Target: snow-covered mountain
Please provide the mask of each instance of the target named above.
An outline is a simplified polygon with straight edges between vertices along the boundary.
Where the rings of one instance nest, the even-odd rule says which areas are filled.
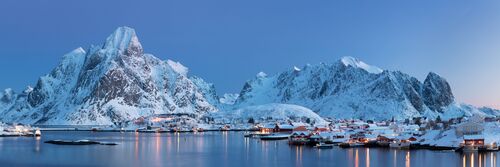
[[[17,93],[9,88],[0,93],[0,121],[31,124],[74,125],[111,125],[157,114],[176,113],[187,113],[195,118],[204,116],[259,117],[276,115],[284,117],[295,115],[318,119],[316,114],[311,114],[310,109],[321,116],[339,118],[388,119],[395,118],[399,119],[424,116],[433,118],[439,116],[445,119],[454,117],[469,116],[476,113],[486,115],[500,115],[500,111],[487,108],[479,108],[457,103],[449,85],[445,79],[434,73],[429,73],[426,79],[422,82],[402,72],[384,70],[370,65],[351,57],[345,57],[331,64],[307,65],[302,68],[294,67],[290,70],[271,76],[261,72],[253,79],[245,84],[240,94],[225,94],[221,99],[217,95],[214,85],[198,77],[188,75],[188,69],[179,63],[170,60],[164,61],[145,53],[134,30],[127,27],[120,27],[106,39],[105,43],[99,46],[92,46],[88,49],[78,48],[65,55],[59,65],[48,74],[40,78],[35,87],[27,87],[24,91]],[[225,112],[217,113],[218,109]]]
[[[338,118],[385,119],[395,118],[400,119],[416,117],[425,117],[434,118],[438,116],[445,118],[468,116],[475,113],[484,114],[482,110],[469,106],[457,103],[448,82],[440,76],[431,72],[423,82],[402,72],[383,70],[377,67],[369,65],[355,58],[349,57],[343,57],[342,59],[331,64],[307,65],[301,69],[296,67],[273,76],[269,76],[261,71],[256,77],[245,84],[233,108],[274,103],[282,103],[300,105],[311,109],[322,116]]]
[[[79,48],[65,55],[59,65],[51,72],[45,76],[41,77],[34,88],[29,88],[23,92],[17,94],[9,88],[0,94],[0,119],[5,122],[15,122],[31,124],[82,125],[110,125],[144,116],[167,113],[188,113],[198,116],[217,111],[218,98],[215,93],[214,86],[197,77],[189,77],[187,68],[177,62],[169,60],[163,61],[150,54],[144,53],[143,48],[134,30],[127,27],[121,27],[108,37],[102,46],[92,46],[88,49]]]

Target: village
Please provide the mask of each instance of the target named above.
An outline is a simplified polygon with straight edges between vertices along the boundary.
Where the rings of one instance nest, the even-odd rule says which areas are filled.
[[[321,149],[325,149],[337,147],[343,148],[362,147],[375,147],[399,149],[419,149],[442,150],[451,150],[459,152],[477,152],[498,151],[498,144],[500,140],[500,119],[478,115],[457,119],[441,120],[438,116],[435,120],[418,118],[402,120],[377,121],[353,119],[335,119],[325,118],[326,122],[317,122],[305,117],[281,119],[273,118],[255,118],[231,120],[208,118],[196,119],[190,114],[163,114],[149,117],[142,117],[136,120],[122,123],[117,126],[107,126],[51,128],[47,127],[38,128],[27,125],[8,125],[3,123],[0,127],[0,137],[27,136],[40,136],[42,131],[78,131],[156,133],[185,133],[211,131],[245,131],[243,136],[257,140],[288,140],[288,144],[309,146]]]
[[[500,140],[500,119],[478,115],[456,119],[443,120],[439,117],[433,120],[420,118],[408,119],[400,121],[394,120],[377,122],[369,120],[365,121],[356,119],[333,119],[325,118],[326,122],[317,122],[305,117],[278,119],[270,117],[266,118],[253,118],[232,120],[207,118],[203,118],[203,122],[197,121],[188,115],[159,115],[154,117],[146,118],[135,122],[136,131],[140,133],[194,132],[213,131],[245,131],[244,137],[260,140],[288,140],[289,145],[302,145],[315,147],[320,149],[338,147],[344,148],[359,147],[384,147],[398,149],[419,149],[442,150],[453,150],[459,152],[474,152],[497,151]]]

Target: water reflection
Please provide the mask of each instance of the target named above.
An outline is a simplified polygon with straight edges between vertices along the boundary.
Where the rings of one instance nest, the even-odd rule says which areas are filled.
[[[35,148],[35,152],[38,152],[36,153],[40,152],[40,143],[41,137],[40,136],[36,136],[35,138],[36,142]]]
[[[356,149],[355,152],[355,167],[359,167],[359,160],[358,149]]]
[[[410,167],[411,158],[410,157],[410,151],[407,151],[407,153],[405,157],[405,163],[406,161],[405,165],[406,167]]]
[[[462,158],[462,166],[465,167],[497,167],[496,161],[497,159],[497,153],[493,152],[489,152],[491,153],[463,153]]]
[[[57,132],[46,132],[43,138],[0,138],[0,166],[27,166],[22,164],[5,165],[5,162],[11,162],[22,157],[24,162],[19,163],[38,164],[35,166],[52,166],[54,162],[61,163],[61,166],[125,166],[233,166],[241,167],[260,166],[340,166],[357,167],[444,166],[485,167],[497,167],[498,152],[459,154],[461,153],[424,150],[401,150],[377,148],[357,148],[343,149],[339,148],[319,150],[308,146],[289,146],[286,141],[263,141],[251,138],[244,138],[242,133],[234,132],[207,132],[194,134],[188,133],[147,134],[143,133],[125,133],[117,135],[117,133]],[[46,140],[59,139],[63,136],[70,136],[66,133],[71,133],[70,137],[64,138],[70,140],[84,139],[97,140],[103,140],[120,143],[111,147],[103,146],[76,147],[51,145],[42,143]]]
[[[393,160],[393,166],[397,166],[397,152],[395,149],[393,152],[394,157]]]
[[[296,165],[297,167],[301,167],[302,166],[303,146],[296,146],[295,149],[296,147],[295,153],[296,151]]]
[[[366,150],[366,167],[370,167],[370,157],[371,159],[370,154],[370,150],[368,147]]]

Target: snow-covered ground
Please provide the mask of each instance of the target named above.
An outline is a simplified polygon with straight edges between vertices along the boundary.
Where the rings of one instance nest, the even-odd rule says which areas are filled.
[[[422,144],[429,144],[435,146],[460,147],[459,146],[460,144],[463,140],[463,136],[458,136],[455,132],[455,128],[450,128],[452,129],[444,130],[432,130],[426,131],[426,134],[421,137],[424,141]],[[500,123],[498,122],[487,122],[482,124],[484,128],[484,132],[483,130],[482,135],[483,136],[485,140],[485,144],[489,144],[494,142],[499,143],[500,143]]]
[[[307,108],[301,106],[288,104],[282,104],[273,103],[269,104],[252,106],[249,106],[234,110],[228,111],[222,111],[214,114],[213,116],[217,119],[226,119],[230,121],[235,120],[242,120],[240,119],[247,120],[251,118],[258,120],[268,120],[270,117],[272,121],[283,120],[299,120],[304,118],[316,123],[317,124],[326,124],[327,122],[317,114]]]
[[[30,126],[18,125],[8,125],[4,123],[0,122],[0,136],[18,136],[29,135],[33,133],[35,129]]]

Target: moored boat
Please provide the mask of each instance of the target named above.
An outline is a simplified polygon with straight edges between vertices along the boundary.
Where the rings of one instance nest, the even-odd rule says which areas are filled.
[[[260,138],[262,136],[267,136],[271,134],[269,133],[253,132],[251,133],[246,133],[245,132],[244,137],[255,138]]]
[[[362,147],[366,144],[363,143],[358,141],[350,140],[350,141],[339,144],[339,147],[344,148]]]
[[[331,149],[336,145],[333,144],[319,143],[315,146],[314,145],[315,148],[322,149]]]
[[[41,132],[40,129],[36,129],[34,133],[34,136],[37,137],[41,136]]]
[[[411,143],[405,140],[396,140],[391,143],[389,145],[390,148],[405,149],[409,149],[411,144]]]
[[[289,138],[291,136],[288,134],[270,134],[272,135],[261,136],[260,139],[263,140],[284,140]]]

